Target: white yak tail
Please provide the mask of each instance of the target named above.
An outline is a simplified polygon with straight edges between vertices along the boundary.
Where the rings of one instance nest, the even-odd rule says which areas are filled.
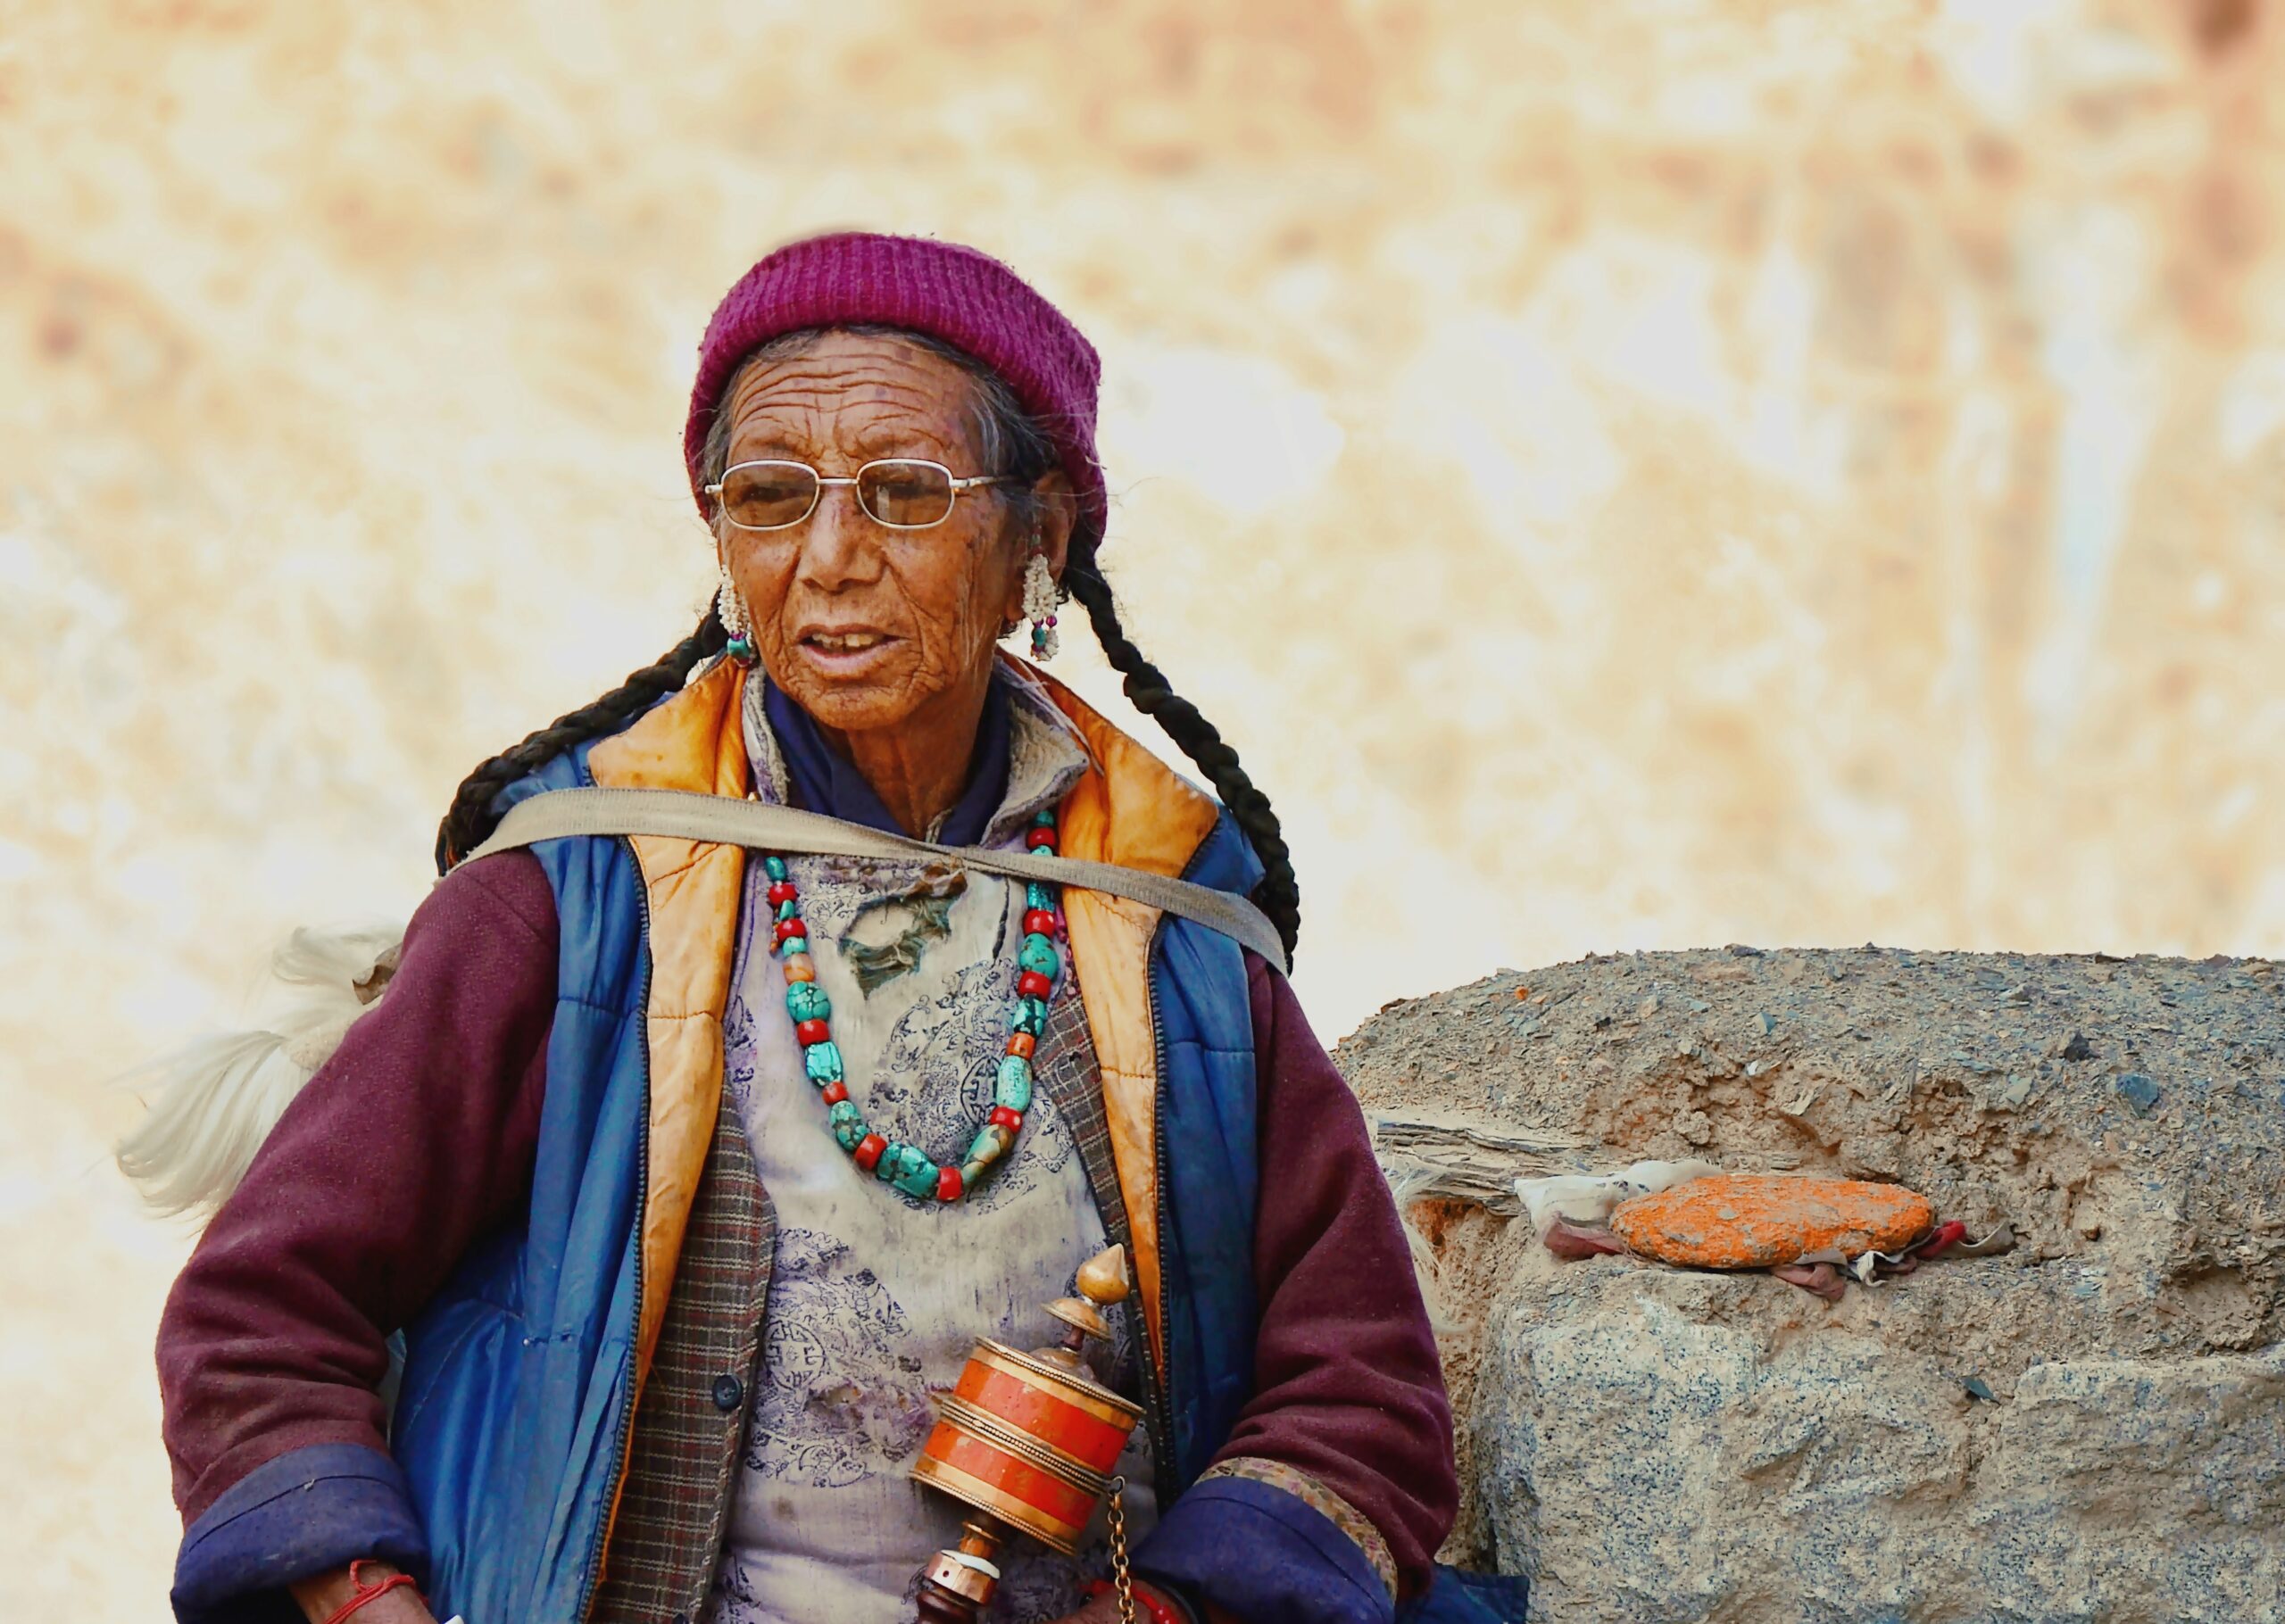
[[[365,926],[334,930],[298,929],[272,954],[271,974],[285,996],[263,1029],[202,1037],[137,1069],[120,1081],[151,1099],[147,1116],[117,1146],[116,1162],[150,1205],[162,1214],[211,1214],[238,1186],[257,1151],[287,1106],[339,1043],[349,1027],[378,998],[397,963],[402,927]]]

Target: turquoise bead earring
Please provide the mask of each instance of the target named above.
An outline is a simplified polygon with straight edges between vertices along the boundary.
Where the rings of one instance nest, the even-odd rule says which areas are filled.
[[[1034,660],[1043,663],[1053,659],[1059,648],[1055,610],[1058,606],[1058,584],[1043,552],[1034,551],[1026,564],[1023,584],[1024,613],[1031,620],[1031,642]]]
[[[728,635],[726,651],[729,658],[742,665],[750,666],[756,662],[757,653],[746,610],[725,563],[720,569],[721,579],[718,595],[718,616]]]

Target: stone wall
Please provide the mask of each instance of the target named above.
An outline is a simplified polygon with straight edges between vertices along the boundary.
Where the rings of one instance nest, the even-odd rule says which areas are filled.
[[[2267,962],[1909,953],[1872,948],[1846,951],[1717,950],[1595,959],[1488,981],[1384,1010],[1337,1049],[1433,1264],[1469,1495],[1447,1556],[1533,1573],[1547,1620],[2262,1620],[2285,1614],[2285,982]],[[2007,1255],[1944,1261],[1831,1304],[1765,1275],[1689,1272],[1621,1257],[1560,1263],[1518,1215],[1511,1178],[1691,1155],[1735,1169],[1901,1181],[1979,1234],[2008,1222],[2022,1239]]]

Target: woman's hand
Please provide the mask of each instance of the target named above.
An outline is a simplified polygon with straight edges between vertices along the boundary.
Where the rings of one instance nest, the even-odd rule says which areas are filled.
[[[389,1563],[365,1560],[354,1565],[358,1583],[353,1580],[351,1568],[345,1567],[290,1586],[291,1593],[311,1624],[321,1624],[363,1589],[383,1582],[400,1572]],[[398,1586],[356,1610],[350,1624],[436,1624],[433,1615],[412,1584]]]

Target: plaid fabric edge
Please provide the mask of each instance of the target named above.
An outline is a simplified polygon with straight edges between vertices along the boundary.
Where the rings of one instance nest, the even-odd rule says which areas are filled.
[[[698,1618],[710,1592],[732,1499],[735,1472],[753,1393],[775,1242],[775,1219],[736,1113],[725,1098],[696,1197],[652,1370],[639,1403],[630,1458],[601,1587],[590,1617],[600,1624],[653,1624],[676,1617]]]

